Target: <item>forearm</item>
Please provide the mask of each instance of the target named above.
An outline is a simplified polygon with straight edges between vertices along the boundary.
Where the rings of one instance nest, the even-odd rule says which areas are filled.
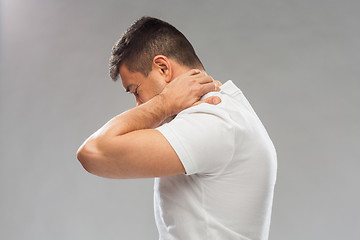
[[[109,138],[123,135],[130,132],[137,130],[144,129],[149,129],[157,127],[167,118],[169,117],[170,113],[167,109],[166,102],[162,95],[157,95],[149,101],[141,105],[124,112],[120,114],[113,118],[109,121],[102,127],[96,132],[91,136],[94,138]]]

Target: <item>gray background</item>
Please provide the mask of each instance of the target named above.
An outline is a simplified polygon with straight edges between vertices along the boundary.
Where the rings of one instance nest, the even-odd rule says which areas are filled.
[[[358,239],[360,226],[359,159],[359,114],[360,4],[357,0],[302,1],[286,0],[264,1],[255,0],[239,1],[162,1],[109,0],[105,1],[35,0],[1,0],[1,59],[0,190],[0,238],[8,240],[17,239],[87,239],[156,239],[158,235],[153,218],[152,179],[124,180],[109,180],[90,175],[82,169],[75,156],[77,149],[84,139],[115,115],[135,105],[134,98],[124,93],[120,82],[113,83],[108,76],[108,60],[111,47],[123,31],[138,17],[149,15],[169,21],[185,34],[194,45],[209,74],[221,81],[231,79],[243,90],[267,128],[278,151],[278,178],[274,201],[270,240],[307,239]]]

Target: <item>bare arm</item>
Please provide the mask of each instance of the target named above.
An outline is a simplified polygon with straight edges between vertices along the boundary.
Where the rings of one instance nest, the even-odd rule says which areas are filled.
[[[214,90],[214,82],[212,78],[203,73],[193,70],[173,80],[161,93],[142,105],[129,110],[113,118],[97,131],[88,138],[80,147],[77,154],[78,159],[87,171],[96,175],[112,178],[129,178],[156,177],[173,175],[186,173],[178,157],[170,145],[160,132],[153,129],[158,126],[167,118],[199,102],[200,97],[209,92]],[[216,98],[209,98],[201,102],[211,103]]]

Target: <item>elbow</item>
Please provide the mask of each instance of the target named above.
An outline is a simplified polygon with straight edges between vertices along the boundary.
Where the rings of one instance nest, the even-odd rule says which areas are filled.
[[[91,173],[89,166],[89,161],[88,154],[86,154],[86,152],[85,145],[82,145],[78,150],[76,155],[78,160],[85,170]]]
[[[87,142],[82,145],[79,148],[76,155],[78,160],[86,171],[92,174],[94,174],[96,175],[95,158],[95,153],[94,149],[91,146],[90,147],[88,142]]]
[[[110,158],[105,156],[104,151],[101,151],[98,146],[100,144],[94,139],[92,139],[87,141],[78,149],[77,154],[77,158],[85,170],[90,173],[100,177],[109,178],[123,178],[117,172],[113,170],[117,168],[110,159]]]

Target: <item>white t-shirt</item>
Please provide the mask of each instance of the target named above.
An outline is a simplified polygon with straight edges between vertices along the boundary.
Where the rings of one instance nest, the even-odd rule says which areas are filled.
[[[268,238],[274,188],[276,179],[277,163],[275,149],[264,127],[242,92],[230,80],[221,86],[221,91],[208,93],[203,98],[215,95],[223,99],[219,105],[201,104],[187,109],[179,113],[172,121],[157,128],[165,137],[174,149],[186,170],[186,174],[155,179],[154,194],[155,218],[159,233],[160,239],[169,240],[175,239],[184,240],[224,240],[238,239],[245,240],[263,240]]]

